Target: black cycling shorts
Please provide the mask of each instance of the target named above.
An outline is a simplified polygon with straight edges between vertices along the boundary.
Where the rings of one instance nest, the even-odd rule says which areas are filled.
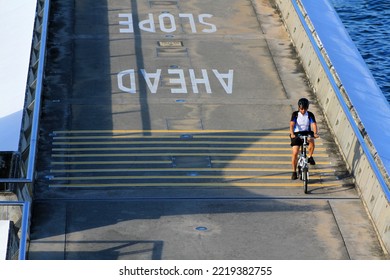
[[[303,144],[303,140],[298,136],[311,135],[309,136],[314,137],[314,132],[310,131],[303,131],[299,132],[295,132],[295,137],[293,138],[292,139],[290,134],[291,144],[289,145],[294,146],[301,146]]]

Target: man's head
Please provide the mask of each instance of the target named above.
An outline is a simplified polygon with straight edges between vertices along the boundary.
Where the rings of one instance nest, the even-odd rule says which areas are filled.
[[[298,102],[298,106],[299,110],[304,110],[306,111],[309,107],[309,103],[308,99],[304,98],[301,98]]]

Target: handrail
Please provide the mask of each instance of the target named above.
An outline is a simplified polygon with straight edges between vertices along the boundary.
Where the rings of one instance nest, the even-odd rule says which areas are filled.
[[[27,164],[27,171],[25,177],[15,178],[0,178],[0,183],[32,183],[34,180],[35,165],[38,142],[40,109],[41,105],[42,82],[44,76],[45,56],[47,39],[49,10],[50,4],[50,0],[44,0],[42,21],[40,35],[40,43],[38,63],[36,79],[35,95],[34,104],[33,115],[31,125],[31,135],[29,143],[29,152]]]
[[[50,1],[46,0],[44,5],[43,12],[44,10],[43,19],[40,46],[38,67],[37,82],[34,107],[31,138],[30,141],[30,149],[26,179],[32,182],[34,179],[35,164],[38,139],[39,127],[39,122],[41,102],[42,83],[43,79],[45,62],[45,57],[47,37],[47,32],[49,12],[49,7]]]
[[[20,241],[19,248],[19,260],[24,260],[26,259],[27,249],[27,242],[29,229],[30,217],[30,202],[25,201],[27,202],[23,202],[22,222],[20,231],[21,231]]]
[[[33,180],[29,178],[0,178],[0,183],[32,183]]]

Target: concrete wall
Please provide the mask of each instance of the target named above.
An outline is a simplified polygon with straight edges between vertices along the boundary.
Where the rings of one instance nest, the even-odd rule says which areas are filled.
[[[346,91],[340,78],[329,56],[318,35],[302,2],[298,0],[274,0],[289,32],[314,91],[327,119],[327,120],[351,173],[354,177],[356,185],[374,223],[385,250],[390,251],[390,218],[389,185],[388,175],[382,161],[365,128],[349,97],[353,93]],[[318,9],[325,13],[320,6],[323,1],[315,1]],[[345,56],[345,60],[350,59]]]

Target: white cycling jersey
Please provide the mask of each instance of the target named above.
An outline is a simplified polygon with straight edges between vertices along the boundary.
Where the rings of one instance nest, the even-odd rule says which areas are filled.
[[[315,117],[313,113],[309,111],[306,111],[305,114],[300,113],[302,112],[296,111],[292,113],[291,121],[293,121],[295,123],[294,128],[294,132],[300,132],[307,131],[311,131],[311,124],[316,122]]]

